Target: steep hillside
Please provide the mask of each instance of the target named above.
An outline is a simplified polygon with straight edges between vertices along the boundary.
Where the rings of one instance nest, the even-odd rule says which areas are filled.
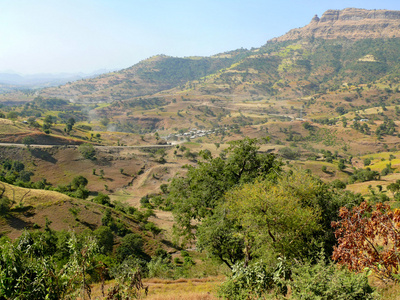
[[[113,101],[112,105],[97,109],[98,115],[109,117],[117,131],[134,132],[140,133],[163,129],[168,131],[201,126],[208,128],[222,125],[263,123],[267,116],[281,115],[292,118],[306,116],[310,118],[332,115],[332,110],[341,105],[347,110],[384,104],[389,105],[397,104],[395,96],[398,90],[400,63],[400,38],[397,29],[400,25],[400,11],[374,11],[350,8],[339,11],[327,11],[320,19],[315,17],[310,24],[271,41],[257,49],[227,52],[208,58],[175,58],[159,56],[140,63],[128,69],[86,81],[81,81],[55,89],[44,90],[42,94],[70,99],[98,101]],[[244,112],[250,114],[242,116]]]
[[[72,230],[80,232],[88,228],[94,230],[102,225],[101,219],[103,214],[107,207],[88,201],[72,198],[60,193],[53,191],[34,189],[29,189],[11,185],[6,183],[0,182],[0,193],[13,201],[9,214],[5,216],[0,216],[0,235],[6,233],[9,237],[14,238],[18,236],[22,233],[22,229],[37,229],[45,227],[46,217],[52,222],[52,228],[56,230]],[[112,210],[113,216],[119,218],[131,231],[140,232],[138,221],[131,216],[127,216],[117,211]]]
[[[130,99],[139,96],[147,95],[171,88],[178,85],[206,76],[231,65],[236,60],[238,56],[245,54],[246,51],[237,51],[228,55],[211,57],[201,57],[179,58],[162,55],[152,57],[124,70],[105,74],[95,78],[76,81],[57,88],[51,88],[43,90],[40,94],[44,97],[56,97],[78,102],[107,102]]]
[[[343,39],[329,40],[321,39],[280,42],[265,45],[246,58],[207,81],[208,85],[198,88],[205,93],[227,95],[243,95],[250,96],[259,95],[284,97],[289,96],[295,97],[313,94],[339,88],[345,83],[349,82],[359,84],[372,82],[388,75],[396,75],[400,66],[399,61],[400,53],[399,49],[400,39],[363,39],[355,41],[350,41]]]
[[[334,111],[339,105],[349,111],[384,105],[398,105],[399,77],[400,39],[365,39],[354,41],[340,39],[334,40],[315,39],[311,41],[291,41],[270,43],[256,50],[242,60],[219,72],[170,90],[149,96],[113,103],[110,107],[99,109],[98,114],[113,116],[114,121],[121,130],[166,130],[199,127],[211,128],[223,125],[263,124],[266,118],[276,116],[295,118],[300,117],[313,118],[340,115]]]

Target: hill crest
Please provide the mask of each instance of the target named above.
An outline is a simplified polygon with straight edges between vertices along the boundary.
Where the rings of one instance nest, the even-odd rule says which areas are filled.
[[[341,10],[328,10],[319,18],[316,14],[309,24],[301,28],[293,29],[284,35],[270,40],[270,42],[280,42],[308,38],[336,39],[343,38],[354,40],[373,38],[393,38],[400,37],[400,11],[388,10],[370,10],[355,8],[348,8]]]

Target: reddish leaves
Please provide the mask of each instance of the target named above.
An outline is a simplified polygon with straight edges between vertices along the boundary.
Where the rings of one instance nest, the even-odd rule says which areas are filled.
[[[362,271],[367,268],[373,270],[377,276],[383,280],[393,280],[398,281],[399,277],[395,275],[400,273],[400,214],[400,210],[392,211],[389,206],[381,203],[377,204],[375,209],[364,201],[360,206],[355,207],[350,211],[344,207],[340,209],[339,216],[343,219],[337,222],[332,222],[332,227],[336,228],[335,235],[338,240],[338,246],[334,247],[334,251],[332,257],[341,264],[348,266],[349,270]]]

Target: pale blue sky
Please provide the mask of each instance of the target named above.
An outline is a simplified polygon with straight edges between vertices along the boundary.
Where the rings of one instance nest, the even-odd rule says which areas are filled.
[[[360,1],[304,0],[300,1],[282,0],[203,0],[199,1],[181,0],[0,0],[0,72],[11,70],[26,74],[50,72],[91,72],[101,68],[114,69],[125,68],[156,54],[163,54],[182,57],[195,55],[207,56],[239,48],[261,47],[267,40],[281,35],[293,28],[305,26],[315,14],[321,15],[328,9],[342,9],[348,7],[400,10],[400,0]]]

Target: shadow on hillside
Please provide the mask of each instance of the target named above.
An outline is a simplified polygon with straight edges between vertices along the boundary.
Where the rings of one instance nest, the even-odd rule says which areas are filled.
[[[33,225],[32,224],[31,222],[27,222],[16,217],[12,216],[8,218],[8,222],[7,222],[9,226],[13,228],[18,230],[22,230],[25,228],[29,228]]]
[[[92,231],[96,229],[97,227],[97,225],[96,224],[92,224],[85,221],[81,221],[80,219],[80,223],[85,226],[91,229]]]
[[[335,171],[326,170],[324,171],[323,172],[328,175],[333,176],[335,175]]]
[[[45,151],[41,149],[36,148],[32,148],[34,149],[31,149],[31,154],[37,158],[54,164],[57,163],[57,159],[55,159],[52,155]]]
[[[176,250],[181,250],[184,248],[179,247],[181,246],[176,245],[170,241],[163,239],[160,241],[165,245],[171,248],[178,249]]]
[[[12,212],[16,212],[23,213],[24,216],[27,217],[31,217],[36,214],[35,213],[33,206],[29,205],[27,206],[23,205],[25,206],[20,206],[14,207],[12,208]]]
[[[340,171],[348,175],[349,176],[353,175],[353,172],[352,172],[345,170]]]

